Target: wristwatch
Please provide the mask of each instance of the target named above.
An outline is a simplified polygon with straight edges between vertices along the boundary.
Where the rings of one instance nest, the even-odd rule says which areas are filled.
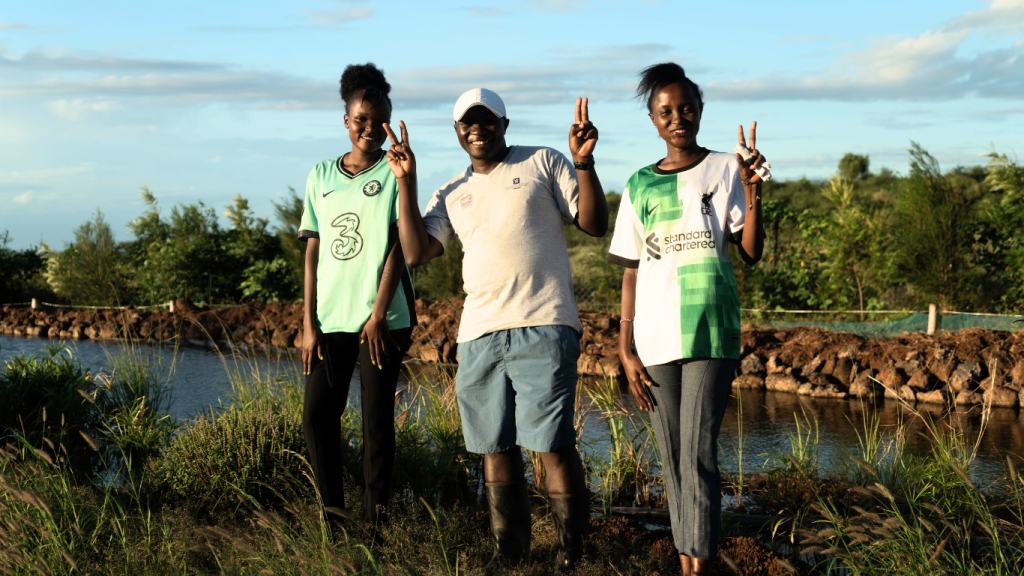
[[[574,167],[577,171],[582,170],[586,171],[591,169],[595,165],[595,161],[593,157],[590,157],[590,159],[586,161],[582,162],[574,162]]]

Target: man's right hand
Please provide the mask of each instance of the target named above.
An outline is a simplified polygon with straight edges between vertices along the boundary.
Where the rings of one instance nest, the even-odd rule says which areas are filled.
[[[653,386],[653,381],[647,372],[643,363],[636,355],[630,352],[620,352],[620,357],[629,385],[630,391],[637,402],[640,409],[648,412],[653,405],[653,401],[650,395],[649,387]]]
[[[323,349],[321,346],[322,332],[310,322],[305,322],[303,332],[302,366],[304,375],[310,375],[314,361],[314,357],[323,360]]]

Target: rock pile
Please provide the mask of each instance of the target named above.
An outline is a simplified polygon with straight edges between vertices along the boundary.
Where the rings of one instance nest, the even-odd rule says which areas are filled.
[[[813,328],[779,330],[745,327],[741,339],[742,362],[733,387],[787,392],[820,398],[899,397],[909,402],[976,404],[988,399],[995,406],[1024,405],[1024,333],[974,329],[928,335],[910,334],[888,339],[870,339]],[[258,304],[216,309],[198,308],[183,298],[175,302],[175,314],[165,310],[135,310],[71,311],[59,309],[0,308],[0,333],[17,336],[104,340],[124,338],[158,341],[174,340],[200,344],[224,342],[251,347],[301,348],[303,340],[301,304]],[[456,299],[431,302],[416,301],[419,325],[414,332],[409,356],[427,363],[458,363],[457,336],[463,301]],[[608,314],[583,311],[579,314],[584,327],[578,368],[582,375],[620,377],[624,374],[617,355],[618,319]]]
[[[994,406],[1011,407],[1024,404],[1024,333],[971,329],[955,332],[940,332],[933,336],[916,333],[885,339],[867,339],[847,333],[836,333],[814,328],[795,328],[786,330],[747,329],[742,333],[740,374],[734,382],[734,387],[788,392],[814,397],[837,398],[886,396],[911,402],[970,405],[990,401]]]

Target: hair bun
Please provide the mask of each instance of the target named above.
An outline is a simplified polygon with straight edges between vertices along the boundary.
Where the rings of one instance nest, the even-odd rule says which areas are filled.
[[[377,91],[390,106],[389,95],[391,88],[384,75],[383,71],[377,68],[375,64],[369,62],[365,64],[354,64],[346,66],[340,80],[340,93],[342,100],[349,104],[351,97],[361,91],[372,90]]]

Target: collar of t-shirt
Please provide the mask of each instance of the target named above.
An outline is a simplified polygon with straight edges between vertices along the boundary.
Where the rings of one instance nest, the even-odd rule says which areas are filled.
[[[653,167],[653,172],[660,175],[669,175],[676,174],[690,170],[697,166],[706,159],[710,152],[710,150],[706,148],[702,148],[702,151],[698,159],[693,162],[692,163],[682,167],[670,170],[665,170],[660,168],[660,164],[664,159],[658,161]]]

